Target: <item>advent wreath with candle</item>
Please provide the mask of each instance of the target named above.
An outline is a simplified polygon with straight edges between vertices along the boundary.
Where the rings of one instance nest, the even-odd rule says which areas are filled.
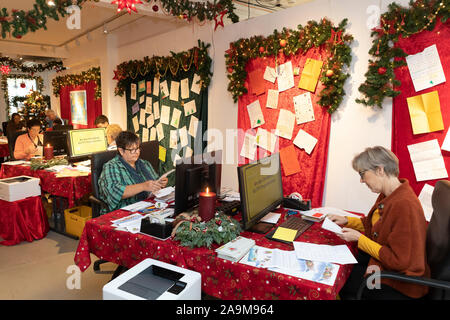
[[[242,230],[238,221],[222,213],[216,213],[214,217],[205,223],[198,214],[198,211],[194,210],[191,214],[183,213],[179,214],[177,218],[174,222],[174,228],[172,234],[174,240],[178,240],[182,246],[187,246],[193,248],[207,246],[209,249],[214,242],[220,245],[228,242],[238,237]]]

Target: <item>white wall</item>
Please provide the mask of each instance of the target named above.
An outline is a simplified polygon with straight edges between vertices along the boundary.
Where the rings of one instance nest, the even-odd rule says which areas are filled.
[[[353,60],[350,68],[351,76],[345,86],[346,95],[340,109],[332,115],[330,141],[324,199],[323,205],[361,212],[367,212],[376,196],[359,182],[359,175],[350,167],[353,156],[369,146],[380,145],[391,147],[391,101],[387,100],[382,110],[369,108],[356,103],[355,99],[359,97],[358,86],[363,82],[369,58],[368,52],[371,45],[370,30],[366,25],[369,15],[366,10],[371,4],[385,9],[390,1],[372,0],[317,0],[296,7],[226,26],[213,31],[214,23],[210,23],[203,26],[192,25],[150,38],[141,37],[140,41],[131,44],[126,40],[132,32],[143,32],[152,25],[144,20],[139,24],[108,36],[105,43],[100,41],[90,45],[87,53],[83,44],[68,61],[73,63],[97,55],[100,60],[102,75],[102,93],[104,113],[109,117],[111,123],[118,123],[125,128],[126,124],[126,112],[125,99],[113,96],[116,82],[112,80],[114,68],[121,62],[153,55],[167,55],[172,51],[176,52],[189,49],[197,44],[197,39],[212,44],[209,53],[213,60],[213,76],[209,90],[209,128],[217,128],[225,135],[227,129],[237,128],[237,105],[233,102],[231,94],[227,90],[228,80],[226,76],[224,52],[232,41],[257,35],[271,35],[275,29],[281,30],[283,27],[296,28],[298,24],[306,25],[308,20],[319,20],[324,17],[330,18],[336,25],[344,18],[348,18],[349,22],[347,29],[355,38],[352,48],[353,52]],[[237,188],[236,165],[223,165],[222,186]],[[235,143],[231,150],[224,148],[225,156],[232,151],[237,155],[237,147]]]

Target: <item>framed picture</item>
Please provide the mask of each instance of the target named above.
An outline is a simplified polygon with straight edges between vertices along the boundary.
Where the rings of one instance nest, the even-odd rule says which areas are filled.
[[[87,112],[86,91],[84,90],[81,90],[77,91],[71,91],[70,93],[71,115],[72,120],[72,124],[87,125],[88,125],[87,116]]]

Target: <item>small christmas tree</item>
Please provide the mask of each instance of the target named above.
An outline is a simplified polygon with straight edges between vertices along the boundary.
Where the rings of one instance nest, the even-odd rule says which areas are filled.
[[[41,121],[43,128],[47,124],[45,119],[46,117],[45,111],[49,106],[48,98],[47,100],[40,92],[32,90],[26,97],[23,108],[19,112],[23,118],[27,121],[33,118],[36,118]]]

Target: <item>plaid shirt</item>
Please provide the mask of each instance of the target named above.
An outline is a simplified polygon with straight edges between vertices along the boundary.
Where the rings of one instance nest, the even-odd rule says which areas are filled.
[[[122,196],[125,190],[126,186],[139,183],[139,181],[135,181],[119,158],[120,156],[118,155],[109,161],[104,165],[98,181],[100,197],[108,206],[110,210],[104,209],[101,210],[101,214],[113,211],[136,202],[138,197],[134,196],[126,199],[122,199]],[[146,160],[140,159],[148,169],[151,175],[154,180],[158,179],[158,176],[150,163]],[[140,172],[137,173],[144,177],[144,175]]]

